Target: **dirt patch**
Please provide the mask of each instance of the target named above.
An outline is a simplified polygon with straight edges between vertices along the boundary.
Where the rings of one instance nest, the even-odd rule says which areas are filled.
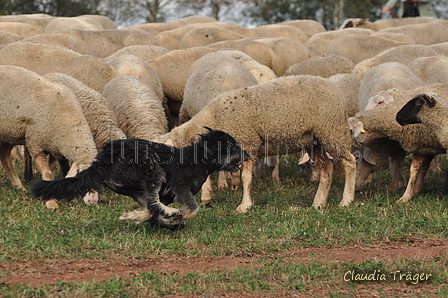
[[[182,274],[189,272],[208,272],[214,269],[230,269],[236,267],[246,268],[250,266],[260,266],[258,261],[268,258],[258,257],[187,257],[165,256],[153,256],[144,260],[132,259],[115,261],[51,259],[27,261],[0,265],[0,270],[4,276],[0,278],[0,283],[16,285],[24,283],[32,287],[38,287],[59,282],[85,282],[90,281],[101,282],[113,276],[118,277],[123,277],[151,271],[172,273],[176,272]],[[372,246],[362,245],[350,247],[327,249],[329,248],[302,248],[282,254],[281,257],[298,264],[312,260],[319,260],[332,262],[339,261],[351,261],[358,263],[367,260],[395,259],[401,257],[420,259],[433,257],[448,254],[448,239],[422,239],[409,243],[383,242]],[[370,285],[358,285],[357,290],[361,296],[365,292],[368,297],[376,297],[372,294]],[[415,291],[419,289],[424,289],[431,286],[423,284],[410,287],[408,291]],[[385,284],[381,288],[388,289],[391,294],[395,290],[393,285]],[[287,297],[291,292],[277,293],[277,297]],[[406,285],[399,284],[401,294]],[[240,292],[238,297],[253,297],[247,292],[247,296],[241,296]],[[309,297],[313,297],[313,293],[308,293]],[[262,297],[259,292],[257,297]]]

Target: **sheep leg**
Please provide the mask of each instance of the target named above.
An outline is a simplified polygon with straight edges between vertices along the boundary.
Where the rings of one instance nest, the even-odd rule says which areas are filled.
[[[274,168],[272,173],[272,177],[274,181],[280,181],[279,172],[280,155],[276,155],[274,158]]]
[[[44,180],[53,180],[54,178],[53,173],[50,168],[48,162],[47,164],[45,153],[43,152],[41,152],[39,153],[33,157],[35,162],[41,173],[43,181]]]
[[[354,201],[355,188],[356,174],[356,161],[355,157],[351,154],[347,152],[347,158],[341,158],[338,162],[342,165],[345,179],[344,189],[342,199],[340,203],[340,207],[347,207],[350,203]]]
[[[423,179],[429,167],[429,165],[434,156],[430,155],[413,154],[413,157],[410,168],[410,176],[405,192],[401,198],[396,202],[403,203],[407,202],[410,200],[419,192],[423,183]]]
[[[201,201],[202,205],[207,205],[211,203],[211,197],[213,193],[213,191],[211,179],[209,175],[201,188]]]
[[[313,202],[312,207],[318,210],[319,209],[325,206],[331,184],[334,167],[332,163],[326,155],[325,153],[319,157],[317,162],[319,169],[319,185]]]
[[[32,158],[27,148],[27,147],[24,146],[24,156],[25,164],[24,173],[24,177],[25,181],[33,181],[33,175],[32,162]]]
[[[390,164],[389,162],[390,172],[392,179],[391,183],[388,188],[390,192],[391,191],[394,192],[403,187],[406,185],[406,181],[401,171],[403,167],[405,159],[406,154],[403,150],[399,155],[390,158]]]
[[[219,171],[218,174],[218,190],[223,190],[227,188],[228,188],[228,184],[226,179],[227,173],[224,171]]]
[[[246,213],[250,208],[253,204],[253,202],[251,194],[253,175],[254,162],[250,159],[250,160],[244,162],[243,165],[242,173],[243,191],[243,198],[241,203],[237,208],[237,212],[244,213]]]
[[[231,179],[231,185],[230,189],[232,190],[236,190],[240,187],[241,183],[240,178],[240,171],[236,171],[238,172],[232,172],[230,173]]]
[[[435,173],[436,174],[442,174],[443,172],[440,167],[440,163],[438,159],[439,158],[434,158],[430,164],[430,168],[431,172]]]
[[[418,173],[415,185],[415,195],[419,193],[420,193],[423,183],[425,177],[430,167],[430,165],[435,156],[433,155],[423,155],[423,160],[420,171]]]
[[[2,142],[0,142],[0,159],[3,166],[9,179],[10,179],[12,186],[18,189],[25,189],[19,178],[16,170],[11,160],[11,150],[12,150],[14,146],[10,144]]]
[[[48,161],[49,167],[50,169],[53,174],[53,176],[55,176],[57,164],[58,164],[58,160],[52,155],[50,153],[49,159],[49,163]]]

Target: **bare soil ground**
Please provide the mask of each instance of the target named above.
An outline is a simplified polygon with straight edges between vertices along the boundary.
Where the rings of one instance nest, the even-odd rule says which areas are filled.
[[[169,273],[208,272],[213,269],[230,269],[236,267],[261,266],[257,261],[265,258],[249,257],[195,257],[153,256],[143,260],[131,259],[112,261],[88,260],[51,259],[26,261],[9,264],[0,264],[0,272],[9,274],[5,277],[0,277],[0,283],[15,285],[25,283],[32,287],[38,287],[59,282],[101,282],[113,276],[118,277],[123,277],[150,271]],[[301,248],[280,256],[296,264],[314,260],[334,262],[339,261],[346,262],[351,261],[358,263],[367,260],[395,259],[401,257],[413,258],[417,259],[434,257],[448,254],[448,239],[423,239],[408,243],[385,242],[372,246],[361,245],[357,246],[331,249],[325,248]],[[436,296],[437,288],[424,283],[409,285],[397,282],[384,284],[356,284],[356,297],[380,297],[380,295],[387,297],[418,297],[418,292],[425,291]],[[213,297],[318,297],[327,296],[332,289],[321,288],[312,291],[300,292],[287,291],[283,292],[270,293],[265,296],[261,293],[214,293]],[[347,295],[353,294],[353,289],[349,290],[347,286]],[[382,287],[381,294],[376,290]]]

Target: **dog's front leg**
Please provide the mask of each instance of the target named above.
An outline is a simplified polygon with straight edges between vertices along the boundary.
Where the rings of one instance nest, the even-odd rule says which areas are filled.
[[[189,188],[190,187],[179,187],[177,188],[173,188],[175,195],[176,196],[175,201],[185,206],[184,214],[182,215],[180,219],[189,219],[193,217],[198,213],[199,209],[199,207],[192,193]]]

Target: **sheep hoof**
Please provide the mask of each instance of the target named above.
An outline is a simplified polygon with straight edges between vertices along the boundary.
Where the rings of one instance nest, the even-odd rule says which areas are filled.
[[[397,203],[405,203],[409,201],[411,199],[409,198],[404,197],[400,198],[398,201],[397,199]]]
[[[239,205],[236,210],[238,214],[239,213],[247,213],[251,207],[252,205],[245,206],[243,205]]]
[[[320,205],[322,204],[318,204],[314,205],[313,203],[312,207],[317,210],[319,211],[323,209],[325,205],[325,204]]]
[[[50,199],[52,200],[49,200],[45,202],[45,206],[49,209],[53,211],[59,211],[59,207],[56,200],[54,199]]]

